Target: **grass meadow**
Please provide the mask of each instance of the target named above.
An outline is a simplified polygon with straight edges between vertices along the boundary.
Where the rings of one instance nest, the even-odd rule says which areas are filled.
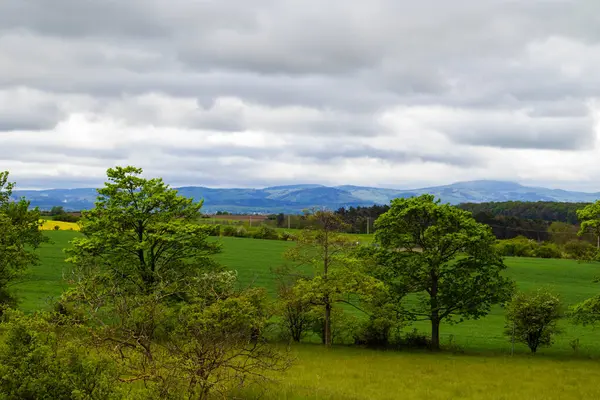
[[[596,378],[600,373],[600,329],[572,326],[566,321],[562,323],[564,331],[551,348],[542,348],[536,356],[529,356],[526,346],[517,344],[515,357],[510,356],[511,343],[503,334],[504,320],[503,310],[496,306],[488,317],[455,325],[442,325],[442,344],[451,345],[453,350],[437,354],[409,351],[376,351],[356,347],[336,346],[329,350],[310,343],[294,346],[290,349],[296,360],[294,367],[276,384],[267,387],[263,399],[445,399],[451,398],[472,399],[478,398],[495,399],[569,399],[600,398],[600,386]],[[594,278],[600,276],[600,264],[581,264],[574,261],[519,258],[507,258],[507,274],[516,280],[519,289],[528,290],[544,285],[551,287],[561,295],[565,307],[590,297],[600,291],[600,285],[592,283]],[[40,248],[41,264],[32,268],[29,274],[13,288],[21,300],[20,308],[29,312],[46,308],[66,287],[62,277],[68,270],[62,249],[79,233],[72,231],[50,231],[46,233],[54,242]],[[289,242],[225,237],[221,239],[224,251],[217,257],[226,266],[237,271],[242,284],[265,287],[272,295],[276,291],[271,269],[283,263],[282,253],[293,244]],[[410,326],[427,333],[429,328],[425,322]],[[576,352],[570,344],[578,339],[579,344]]]

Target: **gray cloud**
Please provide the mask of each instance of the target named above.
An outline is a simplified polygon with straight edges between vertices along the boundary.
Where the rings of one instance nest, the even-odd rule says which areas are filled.
[[[411,164],[415,180],[506,176],[515,180],[529,172],[507,168],[499,151],[528,150],[527,160],[536,160],[529,170],[544,163],[540,152],[556,151],[564,155],[596,149],[595,102],[600,92],[600,78],[596,72],[600,57],[600,31],[596,20],[600,7],[596,0],[571,0],[508,2],[501,0],[414,1],[376,0],[372,2],[273,0],[244,1],[238,0],[130,0],[125,2],[98,0],[4,0],[0,2],[0,148],[0,161],[19,169],[28,183],[36,173],[71,174],[73,181],[83,181],[80,173],[98,174],[114,163],[137,162],[177,181],[196,179],[225,184],[281,181],[316,176],[327,182],[336,178],[322,172],[334,165],[347,175],[346,183],[386,174],[379,180],[406,179],[395,172]],[[179,157],[193,174],[181,170]]]

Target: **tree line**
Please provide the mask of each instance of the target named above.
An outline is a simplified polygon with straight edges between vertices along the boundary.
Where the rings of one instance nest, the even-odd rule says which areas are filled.
[[[440,349],[440,331],[444,321],[455,323],[485,317],[494,305],[507,304],[507,328],[515,339],[526,343],[532,351],[551,343],[557,320],[563,316],[558,297],[546,290],[529,293],[517,292],[515,282],[505,276],[506,265],[491,228],[475,220],[470,212],[440,202],[430,195],[395,200],[375,219],[375,246],[360,246],[343,234],[350,228],[339,212],[316,210],[304,214],[306,225],[284,256],[286,262],[272,272],[278,283],[277,299],[270,298],[263,287],[240,288],[236,275],[214,259],[221,249],[219,242],[209,238],[212,227],[202,224],[201,203],[182,196],[158,178],[141,178],[141,168],[118,167],[107,170],[107,182],[99,191],[94,209],[81,213],[81,233],[65,250],[70,269],[67,279],[70,287],[54,304],[53,310],[26,315],[18,311],[8,285],[39,260],[34,249],[48,240],[40,230],[40,212],[23,199],[16,202],[9,201],[14,184],[8,181],[8,173],[0,174],[0,368],[0,394],[7,398],[100,399],[204,399],[218,394],[230,398],[248,386],[264,383],[290,367],[292,360],[286,348],[271,345],[280,337],[299,342],[307,335],[317,335],[325,346],[340,342],[379,347],[423,345],[434,351]],[[569,310],[577,323],[592,323],[598,320],[599,295]],[[600,232],[600,202],[579,212],[582,231]],[[428,338],[404,329],[419,320],[428,321],[432,330]]]

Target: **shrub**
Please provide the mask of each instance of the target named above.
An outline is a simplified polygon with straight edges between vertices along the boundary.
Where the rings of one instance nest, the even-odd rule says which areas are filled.
[[[538,245],[535,241],[529,239],[523,236],[519,236],[512,239],[504,240],[499,241],[496,247],[500,254],[504,256],[527,257],[534,257],[537,249]]]
[[[335,308],[332,310],[331,321],[331,333],[332,343],[343,344],[353,343],[360,327],[360,323],[356,317],[345,313],[340,308]],[[325,344],[325,320],[322,307],[313,307],[310,313],[311,331],[319,336],[323,344]]]
[[[55,221],[66,222],[75,223],[79,222],[80,218],[80,217],[70,214],[65,213],[54,216],[53,220],[54,219]]]
[[[228,226],[224,226],[222,230],[222,235],[225,236],[236,236],[237,229],[235,226],[227,225]]]
[[[204,225],[203,227],[208,235],[211,236],[220,236],[221,232],[221,226],[219,225]]]
[[[387,347],[390,343],[391,331],[395,324],[388,318],[373,316],[363,323],[355,338],[355,344],[365,345],[371,347]]]
[[[535,257],[544,258],[562,258],[562,253],[560,249],[556,244],[552,243],[546,243],[539,246],[535,251]]]
[[[505,334],[512,339],[513,335],[515,341],[526,344],[530,349],[532,353],[536,353],[539,346],[549,346],[553,343],[552,337],[560,332],[557,323],[562,316],[561,305],[559,297],[546,289],[539,289],[533,293],[528,293],[520,292],[515,295],[507,308]]]
[[[269,227],[264,225],[260,225],[257,230],[253,232],[253,237],[259,239],[263,239],[274,240],[278,239],[278,235],[275,229]]]
[[[277,310],[282,319],[279,322],[282,334],[285,339],[290,339],[299,343],[309,330],[312,325],[312,320],[313,316],[311,312],[311,305],[295,294],[292,286],[288,285],[280,284],[278,290],[278,297]]]
[[[56,231],[60,230],[60,227],[57,225],[55,225],[53,229]]]
[[[244,238],[249,237],[248,231],[242,226],[236,229],[235,232],[234,236],[237,237]]]
[[[403,347],[419,349],[427,349],[431,347],[431,342],[428,336],[421,333],[415,328],[411,331],[405,334],[399,341],[399,345]]]
[[[55,328],[41,316],[25,316],[21,313],[10,311],[5,314],[4,333],[0,346],[0,391],[3,399],[56,399],[60,400],[83,399],[103,399],[124,398],[116,393],[118,378],[110,361],[92,357],[85,351],[81,351],[75,343],[69,342],[68,338],[58,334]]]
[[[281,240],[286,241],[295,241],[297,238],[297,236],[292,233],[285,231],[281,233],[280,238]]]
[[[567,242],[564,246],[564,250],[568,257],[573,259],[580,260],[590,260],[594,258],[597,250],[592,244],[586,241],[580,240],[572,240]]]

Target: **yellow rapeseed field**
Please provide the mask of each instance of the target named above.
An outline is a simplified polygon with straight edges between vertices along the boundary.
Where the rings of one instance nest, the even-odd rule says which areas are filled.
[[[43,224],[41,228],[43,230],[56,230],[55,226],[59,226],[58,230],[68,230],[79,231],[80,229],[79,225],[76,223],[58,221],[48,220],[43,220]]]

